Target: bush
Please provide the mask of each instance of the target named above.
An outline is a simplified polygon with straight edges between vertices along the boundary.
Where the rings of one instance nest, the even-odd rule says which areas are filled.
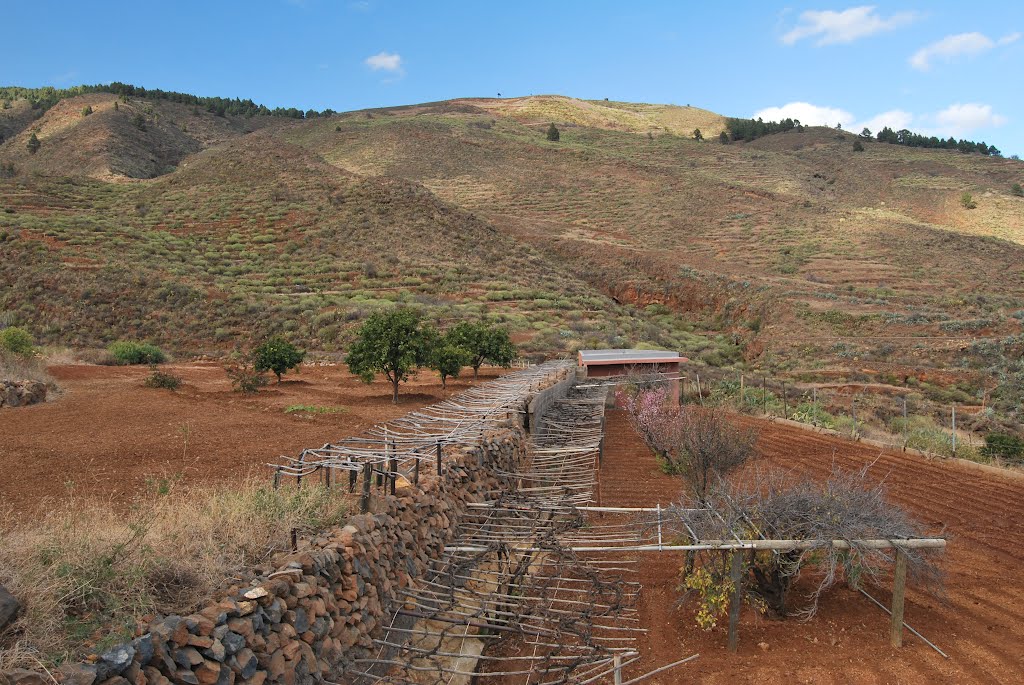
[[[860,140],[856,140],[853,144],[853,151],[858,152],[862,152],[864,151],[864,147]]]
[[[1024,197],[1024,190],[1020,183],[1014,183],[1011,187],[1011,191],[1010,191],[1012,195],[1020,197]]]
[[[234,391],[246,394],[252,394],[258,392],[259,388],[266,386],[269,381],[263,373],[254,369],[252,363],[247,360],[243,360],[236,364],[225,367],[225,371],[231,381]]]
[[[154,367],[151,371],[151,375],[143,382],[145,386],[151,388],[160,388],[172,390],[176,390],[182,385],[182,378],[170,373],[158,370]]]
[[[82,117],[86,117],[92,114],[93,112],[91,105],[86,105],[81,111],[81,113]]]
[[[41,143],[38,138],[34,131],[27,142],[26,147],[30,154],[34,154],[41,148]]]
[[[976,201],[973,199],[972,195],[968,192],[964,192],[961,196],[960,200],[960,204],[966,209],[973,209],[977,207]]]
[[[122,365],[158,364],[166,362],[166,354],[157,346],[147,343],[142,343],[131,341],[119,341],[110,345],[108,349],[115,362]]]
[[[560,140],[560,133],[558,129],[552,122],[546,132],[546,137],[548,141],[556,142]]]
[[[1016,463],[1024,463],[1024,440],[1016,436],[1003,433],[990,433],[985,436],[985,445],[980,451],[983,456],[990,458],[997,458]]]
[[[0,330],[0,349],[16,354],[25,355],[31,354],[33,350],[33,340],[29,332],[24,329],[19,327],[12,326]]]

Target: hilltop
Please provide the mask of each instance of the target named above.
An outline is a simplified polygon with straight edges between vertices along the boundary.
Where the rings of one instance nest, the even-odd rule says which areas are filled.
[[[855,135],[831,129],[803,127],[744,142],[718,143],[728,119],[697,108],[580,100],[558,96],[456,100],[304,118],[218,115],[172,101],[92,93],[65,98],[33,120],[17,100],[3,117],[7,140],[0,147],[0,163],[13,162],[17,174],[0,182],[3,278],[12,285],[0,305],[49,340],[96,346],[132,332],[189,350],[225,349],[255,334],[277,329],[319,349],[342,349],[363,314],[390,301],[419,306],[440,321],[485,314],[509,325],[526,351],[560,354],[581,347],[646,345],[679,348],[711,365],[757,368],[807,379],[837,377],[895,383],[924,383],[935,398],[972,403],[997,384],[1015,388],[1024,298],[1024,199],[1009,192],[1024,177],[1019,160],[869,141],[855,152]],[[32,156],[24,144],[35,128],[42,148]],[[550,122],[562,131],[558,143],[543,137]],[[961,204],[965,191],[977,201],[974,210]],[[1002,390],[1007,408],[1017,391]]]

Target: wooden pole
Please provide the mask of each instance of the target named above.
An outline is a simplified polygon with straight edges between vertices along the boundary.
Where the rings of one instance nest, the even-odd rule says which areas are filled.
[[[897,548],[892,601],[890,640],[892,647],[901,647],[904,610],[905,588],[908,557],[905,552]]]
[[[956,407],[955,403],[952,407],[952,429],[951,434],[953,455],[955,456],[956,452],[957,445],[956,430]]]
[[[393,455],[389,460],[389,470],[390,490],[390,494],[394,495],[396,491],[396,487],[398,472],[397,460]]]
[[[700,404],[703,404],[703,399],[700,380],[699,374],[695,374],[696,378],[697,391]]]
[[[420,459],[417,457],[415,460],[413,468],[413,483],[418,485],[419,481],[420,465]]]
[[[273,489],[276,490],[279,488],[280,482],[281,473],[281,469],[279,466],[275,471],[274,475],[273,484]]]
[[[618,654],[613,655],[614,677],[613,675],[614,685],[622,685],[623,681],[622,676],[622,657]]]
[[[765,415],[767,415],[767,382],[766,377],[763,377],[762,395],[763,413]]]
[[[442,473],[442,446],[439,440],[436,444],[436,461],[437,475],[440,477]]]
[[[817,400],[816,385],[812,389],[812,424],[817,427],[817,413],[818,409]]]
[[[349,470],[348,475],[348,489],[349,493],[354,493],[356,483],[358,476],[358,472],[355,470]]]
[[[784,380],[782,382],[782,388],[784,411],[784,418],[788,419],[788,410],[787,393],[786,384]]]
[[[368,462],[363,465],[363,477],[361,503],[361,513],[368,513],[370,506],[370,492],[372,473],[372,465]]]
[[[742,597],[742,557],[744,552],[740,550],[734,550],[731,556],[731,578],[733,585],[733,592],[729,612],[728,639],[728,651],[734,654],[737,650],[738,640],[738,626]]]
[[[740,377],[740,383],[739,406],[741,410],[744,405],[745,396],[744,389],[744,376],[741,372]]]

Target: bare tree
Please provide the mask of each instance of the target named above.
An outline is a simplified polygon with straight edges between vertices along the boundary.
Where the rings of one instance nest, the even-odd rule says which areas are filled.
[[[685,502],[669,510],[677,534],[685,538],[730,540],[735,533],[747,538],[802,540],[818,543],[807,548],[785,552],[751,551],[746,560],[745,584],[757,601],[780,617],[787,615],[788,591],[805,568],[813,567],[815,583],[806,604],[793,613],[808,619],[816,613],[820,596],[843,579],[855,588],[867,580],[880,580],[893,561],[894,550],[871,549],[858,543],[868,539],[897,540],[923,536],[923,527],[900,508],[888,501],[884,485],[867,481],[868,468],[853,472],[835,470],[824,483],[779,471],[755,472],[733,485],[721,479],[712,484],[700,506]],[[930,549],[900,548],[908,556],[908,571],[921,586],[934,591],[941,591],[941,574]],[[719,581],[729,577],[727,555],[715,551],[702,558],[700,567]],[[847,541],[849,549],[836,549],[831,543],[835,540]]]

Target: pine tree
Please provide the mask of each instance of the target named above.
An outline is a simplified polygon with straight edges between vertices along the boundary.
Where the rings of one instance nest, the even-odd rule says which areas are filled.
[[[558,129],[552,122],[546,132],[546,137],[548,141],[556,142],[560,140],[560,133]]]
[[[31,154],[35,154],[39,149],[41,147],[41,143],[33,131],[28,141],[26,146],[28,150]]]

